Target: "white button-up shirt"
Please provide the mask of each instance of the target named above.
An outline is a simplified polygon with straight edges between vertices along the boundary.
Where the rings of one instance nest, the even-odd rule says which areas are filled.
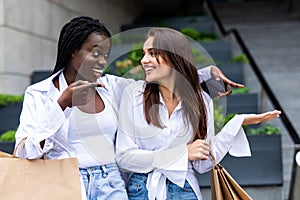
[[[57,102],[62,93],[68,86],[61,71],[60,71],[50,77],[40,82],[30,86],[26,89],[24,98],[23,107],[20,118],[20,123],[16,135],[16,143],[17,145],[22,138],[27,137],[24,151],[23,152],[23,157],[31,159],[40,158],[46,153],[49,159],[62,158],[73,156],[75,151],[71,144],[70,139],[74,134],[75,129],[72,125],[75,121],[73,113],[73,108],[68,107],[63,111]],[[120,103],[124,88],[135,81],[131,79],[127,79],[111,75],[105,75],[97,81],[104,84],[106,88],[96,88],[100,96],[104,98],[106,102],[110,104],[116,115],[118,112]],[[204,80],[208,80],[211,76],[209,66],[198,71],[199,75]],[[52,80],[59,74],[60,90],[55,87]],[[110,132],[110,142],[114,143],[116,128]],[[116,121],[110,120],[102,123],[113,123],[112,127],[118,124]],[[45,144],[43,150],[39,143],[45,139]],[[98,146],[100,152],[102,146]]]
[[[41,158],[45,153],[48,159],[57,159],[71,157],[78,157],[79,166],[87,167],[87,163],[82,155],[87,152],[85,152],[77,146],[80,141],[76,135],[76,128],[73,127],[76,122],[74,118],[74,108],[67,108],[63,111],[57,102],[62,93],[67,87],[63,75],[60,71],[50,77],[40,82],[30,86],[26,89],[24,99],[22,112],[20,118],[20,123],[16,135],[16,144],[18,144],[21,139],[27,137],[22,157],[30,159]],[[110,112],[114,111],[113,115],[117,115],[119,108],[121,98],[125,87],[134,82],[134,80],[110,75],[105,75],[97,81],[104,84],[106,88],[97,88],[99,95],[103,98],[105,103],[109,103],[111,107]],[[99,122],[101,129],[101,123],[106,126],[102,128],[109,145],[114,145],[115,135],[117,124],[117,120],[111,120],[112,118],[108,117],[106,121]],[[203,80],[207,80],[211,77],[210,72],[210,67],[208,67],[198,71]],[[60,84],[60,91],[55,87],[52,80],[61,73],[59,80]],[[99,145],[97,147],[98,152],[107,152],[107,145]],[[41,148],[40,143],[45,140],[44,148]],[[114,149],[114,147],[109,147],[109,149]],[[107,160],[106,158],[99,160]],[[100,163],[104,165],[108,163]]]
[[[27,137],[22,157],[32,159],[42,157],[46,152],[47,158],[52,159],[63,158],[72,156],[76,157],[81,152],[77,152],[76,145],[78,142],[78,131],[80,127],[76,127],[76,113],[73,108],[68,107],[63,111],[57,102],[62,93],[68,86],[65,81],[63,73],[58,72],[58,73],[40,82],[30,86],[26,89],[24,98],[23,107],[20,118],[20,124],[16,133],[16,145],[22,138]],[[108,117],[102,117],[101,122],[95,122],[95,125],[104,131],[99,131],[99,134],[103,134],[114,150],[114,145],[115,135],[117,128],[118,119],[112,120],[118,111],[122,92],[127,85],[135,81],[131,79],[126,79],[111,75],[107,75],[101,78],[97,81],[105,84],[105,88],[95,88],[105,103],[104,111]],[[60,91],[55,87],[52,81],[52,79],[59,74]],[[106,145],[98,145],[98,152],[103,151],[104,152],[108,149],[100,149],[108,146]],[[45,140],[44,148],[41,149],[40,142]],[[81,163],[81,159],[79,159],[79,166],[85,163]],[[110,164],[108,163],[100,163],[103,164]]]
[[[144,115],[143,106],[143,95],[145,83],[141,81],[128,86],[124,92],[119,112],[119,126],[116,143],[116,158],[120,168],[131,172],[142,173],[148,173],[147,186],[149,200],[157,199],[162,200],[166,199],[166,178],[182,188],[186,179],[197,195],[198,199],[202,199],[198,181],[196,178],[193,168],[200,173],[204,173],[208,171],[212,168],[213,164],[211,160],[198,160],[192,162],[188,161],[188,155],[187,144],[190,143],[193,136],[193,132],[191,124],[184,124],[181,101],[177,106],[169,118],[167,108],[160,94],[160,104],[154,106],[159,106],[160,119],[165,128],[159,128],[147,123]],[[243,129],[241,127],[243,120],[242,115],[236,115],[215,137],[214,128],[213,107],[211,98],[205,92],[203,95],[207,110],[208,138],[210,145],[211,151],[218,163],[228,152],[232,155],[237,156],[251,156],[249,145]]]
[[[64,112],[57,102],[62,93],[67,88],[67,84],[61,71],[40,82],[30,86],[26,89],[24,98],[23,107],[20,118],[20,123],[16,135],[16,145],[23,138],[27,137],[24,148],[22,157],[30,159],[41,158],[45,153],[48,159],[55,159],[71,157],[77,157],[79,166],[87,167],[87,165],[92,163],[107,164],[101,162],[114,162],[114,142],[117,125],[117,119],[111,120],[117,115],[119,104],[124,87],[133,82],[133,80],[126,79],[109,75],[102,77],[97,81],[105,84],[106,88],[97,88],[99,95],[104,99],[105,105],[105,115],[99,123],[93,125],[105,131],[99,132],[99,136],[105,137],[107,142],[106,145],[97,145],[98,152],[105,152],[110,151],[109,155],[113,155],[112,159],[107,159],[107,154],[103,157],[99,156],[98,159],[94,160],[88,159],[82,156],[87,152],[87,148],[77,148],[83,145],[81,140],[74,125],[76,121],[74,115],[73,108],[66,108]],[[59,74],[60,91],[55,87],[52,80]],[[81,178],[81,189],[82,199],[86,200],[86,193]],[[44,148],[41,149],[40,142],[45,140]]]

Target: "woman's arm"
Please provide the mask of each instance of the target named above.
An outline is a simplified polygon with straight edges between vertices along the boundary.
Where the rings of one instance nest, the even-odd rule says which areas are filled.
[[[201,82],[201,85],[204,91],[208,93],[213,93],[213,96],[226,96],[230,95],[232,91],[231,87],[243,88],[245,86],[244,85],[234,82],[227,78],[223,73],[217,66],[212,65],[198,70],[198,74]],[[215,84],[216,85],[212,88],[208,86],[210,84],[206,81],[210,81],[211,79],[211,84]],[[208,91],[211,90],[213,91]]]
[[[275,110],[273,111],[271,111],[259,114],[243,114],[244,120],[242,125],[245,125],[256,124],[269,121],[275,118],[278,118],[281,113],[281,111]]]
[[[23,151],[23,155],[18,155],[27,158],[32,159],[41,157],[48,151],[53,148],[53,141],[51,140],[54,136],[61,128],[65,124],[66,120],[70,113],[69,108],[63,113],[62,109],[55,99],[52,99],[47,96],[47,92],[36,91],[36,89],[28,88],[25,93],[22,111],[20,117],[20,123],[16,133],[16,145],[20,142],[22,138],[26,138],[25,146]],[[44,141],[44,145],[40,146],[42,145]]]
[[[228,152],[232,155],[238,157],[247,156],[251,156],[251,153],[249,144],[242,126],[243,125],[255,124],[268,121],[273,119],[279,116],[280,111],[274,110],[276,111],[267,112],[260,114],[238,114],[233,117],[221,130],[221,131],[215,134],[214,129],[213,106],[212,100],[204,94],[204,99],[207,107],[208,133],[208,139],[210,142],[210,151],[214,157],[217,163],[221,161]],[[197,160],[193,161],[193,165],[198,172],[203,173],[211,169],[212,165],[212,161],[209,159],[207,160]]]

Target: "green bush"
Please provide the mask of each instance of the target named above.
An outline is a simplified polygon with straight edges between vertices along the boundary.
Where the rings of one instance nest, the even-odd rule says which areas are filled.
[[[193,40],[198,41],[199,39],[199,35],[198,31],[193,28],[184,28],[180,30],[182,31],[181,32],[186,35],[192,38]]]
[[[137,43],[133,44],[129,53],[128,54],[127,58],[126,58],[122,60],[116,60],[115,62],[115,66],[111,65],[105,68],[104,73],[105,74],[110,74],[114,67],[115,69],[115,75],[120,76],[127,78],[132,78],[136,80],[139,80],[144,79],[145,76],[143,71],[141,67],[141,60],[143,56],[142,47],[143,49],[143,43],[141,42],[142,43]]]
[[[230,62],[233,63],[249,63],[249,60],[245,54],[239,54],[241,55],[237,55],[232,58]]]
[[[13,141],[14,143],[15,139],[15,136],[16,130],[7,130],[6,132],[2,133],[0,137],[0,141]]]
[[[211,33],[201,32],[199,34],[199,39],[198,41],[208,42],[211,41],[215,41],[219,39],[217,35],[215,33]]]
[[[142,52],[143,46],[143,42],[139,42],[141,43],[137,43],[132,45],[131,50],[128,55],[128,59],[132,60],[133,66],[137,66],[141,65],[141,61],[143,56],[143,50]]]
[[[216,105],[218,104],[214,103],[214,121],[215,131],[218,132],[221,130],[224,125],[225,118],[224,115],[224,110],[222,106],[220,105]],[[216,101],[215,99],[214,101]]]
[[[192,48],[192,53],[196,64],[206,65],[213,64],[214,64],[212,59],[211,58],[204,55],[196,48]]]
[[[16,95],[4,94],[0,94],[0,106],[5,106],[10,103],[11,103],[15,104],[23,101],[24,99],[24,95]]]
[[[268,134],[267,135],[281,134],[281,129],[275,126],[268,124],[265,125],[257,128],[253,128],[248,131],[247,134],[256,135]]]
[[[251,88],[247,87],[243,87],[245,88],[233,88],[232,90],[232,94],[248,94],[251,90]]]
[[[196,29],[192,28],[182,28],[180,31],[184,34],[188,36],[194,40],[200,42],[202,42],[215,41],[219,39],[217,35],[214,33],[198,32]]]

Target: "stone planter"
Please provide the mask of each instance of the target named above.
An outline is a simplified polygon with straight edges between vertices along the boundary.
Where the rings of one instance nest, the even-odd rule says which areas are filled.
[[[215,62],[213,63],[212,62],[209,64],[212,64],[216,63],[217,65],[220,63],[225,63],[230,61],[232,57],[231,50],[231,44],[229,41],[219,40],[220,41],[202,42],[192,42],[190,43],[192,48],[200,49],[203,55],[207,58],[211,57],[210,58]]]
[[[243,84],[245,83],[243,75],[244,71],[244,69],[243,64],[239,63],[219,63],[221,64],[217,64],[217,65],[227,77],[229,77],[232,81]]]
[[[0,108],[0,123],[1,121],[0,130],[0,134],[8,130],[13,130],[18,128],[20,115],[22,108],[22,102],[19,103],[9,104]]]
[[[31,84],[33,84],[43,80],[51,76],[52,72],[51,70],[44,70],[42,71],[34,71],[31,76]]]
[[[248,138],[251,149],[252,155],[251,157],[243,157],[239,158],[233,157],[228,154],[225,157],[221,162],[224,167],[241,186],[281,186],[283,183],[282,156],[281,135],[249,135]],[[200,175],[197,174],[199,179],[200,185],[202,187],[210,187],[210,172]]]
[[[256,93],[249,93],[247,94],[240,94],[230,95],[226,97],[227,105],[227,109],[226,113],[228,114],[233,113],[241,114],[242,113],[246,114],[251,113],[257,113],[258,111],[258,94]]]
[[[1,143],[0,141],[0,151],[2,151],[8,153],[13,154],[14,149],[15,145],[15,142],[6,141],[2,141]]]

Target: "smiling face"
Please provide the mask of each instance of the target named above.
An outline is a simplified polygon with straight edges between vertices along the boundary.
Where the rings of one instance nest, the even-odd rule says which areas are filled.
[[[153,45],[154,37],[149,37],[145,42],[143,47],[143,51],[144,55],[141,61],[142,66],[145,72],[146,77],[146,81],[151,82],[165,83],[169,81],[171,77],[172,73],[172,69],[169,65],[165,59],[163,59],[161,55],[157,55],[157,50],[153,48]]]
[[[73,74],[73,76],[77,77],[76,79],[86,80],[90,82],[95,82],[102,74],[105,67],[107,63],[110,46],[110,42],[107,36],[101,35],[98,33],[91,33],[79,49],[74,51],[70,60],[69,64],[67,68],[68,74]]]

